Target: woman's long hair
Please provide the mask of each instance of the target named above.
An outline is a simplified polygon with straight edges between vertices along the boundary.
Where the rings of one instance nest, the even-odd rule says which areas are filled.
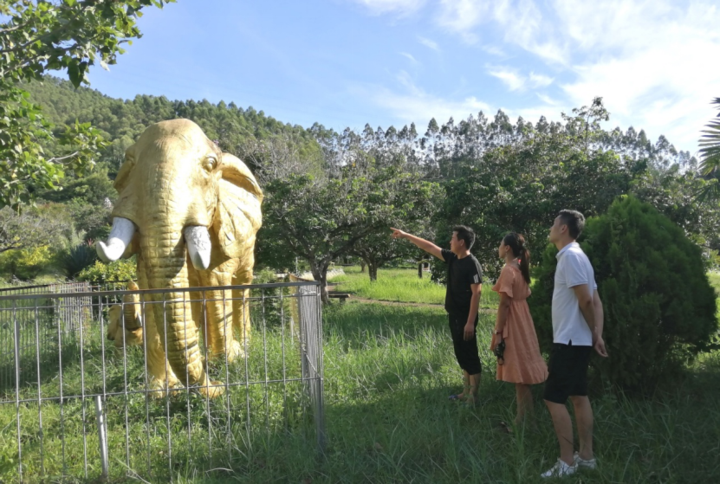
[[[527,284],[530,284],[529,262],[530,258],[530,252],[525,247],[525,240],[522,235],[514,232],[509,232],[503,239],[503,243],[511,249],[515,257],[519,259],[520,270]]]

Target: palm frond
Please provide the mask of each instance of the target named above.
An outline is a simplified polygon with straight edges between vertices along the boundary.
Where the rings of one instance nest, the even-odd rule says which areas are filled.
[[[720,119],[710,121],[710,122],[702,132],[701,138],[699,141],[701,162],[700,167],[700,171],[703,176],[720,173]],[[716,105],[720,111],[720,98],[715,98],[711,104]],[[720,118],[720,112],[717,117]]]

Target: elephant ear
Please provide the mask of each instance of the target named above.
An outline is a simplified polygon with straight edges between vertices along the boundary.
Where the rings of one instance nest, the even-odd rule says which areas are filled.
[[[135,165],[135,159],[132,151],[133,146],[126,150],[125,159],[118,172],[114,183],[114,187],[119,195],[124,190],[128,183],[130,174]]]
[[[222,251],[228,258],[241,257],[254,247],[255,234],[262,224],[261,207],[263,194],[255,178],[246,165],[238,158],[230,154],[224,153],[220,164],[221,176],[218,189],[218,203],[213,224]]]

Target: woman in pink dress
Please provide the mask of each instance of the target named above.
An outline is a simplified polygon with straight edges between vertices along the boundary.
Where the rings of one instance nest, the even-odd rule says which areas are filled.
[[[498,357],[497,380],[515,383],[517,399],[517,409],[516,424],[521,423],[527,412],[532,411],[533,403],[530,385],[545,382],[548,373],[546,364],[541,355],[534,325],[526,300],[530,295],[529,252],[525,247],[525,241],[522,235],[512,232],[504,237],[499,248],[499,256],[505,260],[505,264],[497,281],[492,290],[499,293],[500,299],[494,332],[490,349],[495,351],[497,346],[504,344],[503,358]]]

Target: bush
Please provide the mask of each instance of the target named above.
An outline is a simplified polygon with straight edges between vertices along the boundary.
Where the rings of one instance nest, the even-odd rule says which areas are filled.
[[[13,250],[2,253],[0,260],[0,270],[10,276],[24,281],[29,281],[34,279],[44,270],[53,264],[53,254],[48,246],[37,246],[32,248]]]
[[[682,230],[650,205],[628,196],[616,200],[605,215],[589,219],[579,242],[592,262],[605,313],[604,337],[610,357],[605,360],[595,356],[591,364],[593,382],[631,392],[652,390],[659,382],[672,380],[686,362],[708,347],[718,327],[716,316],[716,296],[708,280],[700,249],[687,238]],[[547,350],[552,341],[551,304],[557,249],[548,247],[536,272],[531,307],[542,346]]]
[[[101,285],[109,283],[123,283],[137,280],[136,267],[136,262],[134,257],[129,259],[121,259],[109,264],[105,264],[98,260],[91,266],[84,268],[77,276],[77,280],[82,281],[86,281],[93,285]]]
[[[73,279],[85,269],[93,265],[97,259],[97,253],[95,247],[85,243],[71,248],[61,254],[60,259],[62,268],[65,274],[69,279]]]

